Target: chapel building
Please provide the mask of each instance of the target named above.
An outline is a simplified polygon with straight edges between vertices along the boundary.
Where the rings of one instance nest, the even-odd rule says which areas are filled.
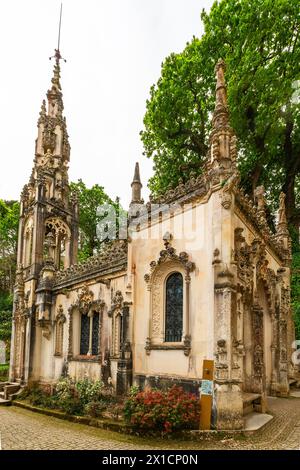
[[[78,202],[75,194],[71,194],[68,179],[70,148],[60,82],[60,52],[56,49],[53,79],[39,115],[33,172],[22,192],[14,302],[10,374],[10,382],[25,384],[36,382],[45,387],[52,387],[61,376],[67,374],[75,379],[83,378],[100,379],[114,387],[117,394],[125,394],[132,385],[162,387],[178,384],[191,391],[198,392],[202,377],[203,359],[215,360],[214,387],[218,429],[239,429],[243,427],[243,415],[253,396],[253,409],[264,411],[267,405],[266,395],[287,396],[294,367],[291,361],[294,332],[290,301],[291,244],[285,212],[285,195],[281,194],[277,228],[274,234],[268,225],[263,187],[257,187],[254,204],[239,187],[239,174],[236,163],[237,153],[236,135],[230,125],[224,76],[225,64],[221,59],[216,66],[216,96],[207,158],[201,175],[192,177],[186,182],[145,204],[142,198],[139,168],[136,164],[132,185],[132,201],[129,209],[128,236],[106,244],[102,252],[81,263],[77,263],[78,239]]]

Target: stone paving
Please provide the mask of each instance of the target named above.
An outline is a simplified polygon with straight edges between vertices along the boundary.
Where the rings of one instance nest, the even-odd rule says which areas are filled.
[[[106,431],[83,425],[68,422],[15,407],[0,407],[0,419],[1,449],[6,450],[54,450],[58,449],[115,450],[162,449],[294,449],[300,450],[300,398],[283,399],[277,398],[269,398],[269,412],[274,415],[274,419],[261,430],[254,434],[246,437],[233,437],[221,438],[215,436],[205,440],[193,441],[174,440],[170,441],[162,440],[150,440]]]

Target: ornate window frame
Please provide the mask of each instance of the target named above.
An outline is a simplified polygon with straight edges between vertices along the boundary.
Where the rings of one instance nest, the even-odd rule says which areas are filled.
[[[112,318],[112,345],[111,358],[116,359],[120,357],[121,353],[121,339],[122,319],[123,315],[124,299],[121,291],[117,290],[112,298],[111,307],[107,315]]]
[[[182,342],[183,334],[184,336],[185,327],[184,322],[185,318],[184,317],[185,305],[186,299],[185,299],[184,278],[184,274],[180,268],[179,270],[175,270],[170,272],[165,276],[163,290],[163,301],[164,305],[163,318],[163,326],[164,338],[164,342],[169,344]],[[167,341],[166,339],[167,317],[168,313],[167,296],[167,288],[169,279],[175,274],[179,274],[181,276],[182,288],[182,309],[181,313],[182,319],[182,326],[181,341]]]
[[[101,341],[102,331],[103,315],[104,309],[106,305],[104,301],[99,299],[94,301],[94,293],[89,290],[87,286],[83,286],[81,291],[78,295],[77,301],[70,306],[68,310],[69,319],[68,342],[68,360],[91,361],[101,361]],[[79,315],[86,315],[93,316],[94,312],[99,313],[99,330],[98,349],[98,353],[96,357],[92,355],[84,357],[78,355],[74,356],[73,333],[73,315],[75,310],[78,310]],[[79,333],[79,339],[80,337],[80,331]]]
[[[69,252],[71,237],[71,232],[69,227],[66,222],[62,220],[58,217],[48,217],[45,221],[45,234],[47,230],[54,232],[55,244],[55,248],[54,252],[55,256],[54,263],[59,270],[61,267],[60,265],[62,261],[62,256],[63,252],[62,249],[62,245],[64,245],[64,254],[65,252],[64,261],[64,268],[67,268],[69,264]]]
[[[150,262],[150,272],[144,276],[149,294],[148,303],[149,313],[148,336],[146,340],[145,350],[148,356],[153,349],[160,350],[183,350],[186,356],[190,355],[191,346],[190,323],[190,274],[195,268],[195,264],[189,260],[189,256],[186,252],[182,252],[177,255],[175,250],[171,245],[172,235],[168,233],[163,236],[165,249],[160,252],[159,260]],[[165,342],[166,290],[166,282],[169,276],[175,272],[182,274],[184,283],[183,290],[183,333],[181,342]]]

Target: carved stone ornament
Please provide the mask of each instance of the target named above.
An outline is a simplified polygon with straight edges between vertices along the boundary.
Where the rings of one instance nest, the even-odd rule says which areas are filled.
[[[66,316],[64,315],[64,311],[62,305],[59,305],[58,309],[57,310],[57,314],[55,320],[57,322],[65,323],[66,321]]]
[[[108,312],[108,316],[111,317],[116,310],[120,310],[122,308],[124,299],[123,298],[122,292],[119,290],[117,290],[113,296],[110,310]]]
[[[190,272],[192,272],[195,268],[195,264],[189,260],[189,255],[185,252],[181,252],[177,256],[175,248],[171,246],[172,235],[168,233],[163,236],[164,241],[165,249],[160,251],[160,255],[157,261],[154,260],[150,262],[150,272],[144,275],[144,280],[145,278],[146,283],[150,283],[152,279],[155,272],[159,267],[161,265],[168,262],[175,261],[183,267],[186,272],[186,276],[189,277]]]
[[[184,354],[187,356],[189,356],[191,349],[191,335],[185,335],[183,343],[184,343]]]
[[[232,196],[230,192],[228,191],[223,191],[222,196],[222,198],[221,203],[224,208],[224,209],[228,210],[231,206],[232,200]]]

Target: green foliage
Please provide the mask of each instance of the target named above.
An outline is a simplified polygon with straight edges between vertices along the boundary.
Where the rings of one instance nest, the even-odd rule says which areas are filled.
[[[0,382],[6,381],[8,380],[9,370],[9,365],[7,364],[0,364]]]
[[[300,340],[300,250],[293,254],[292,271],[291,284],[292,290],[291,288],[292,294],[292,307],[294,315],[295,327],[295,331],[296,339]]]
[[[86,378],[83,379],[77,382],[75,386],[80,398],[81,402],[85,405],[91,402],[98,401],[101,396],[101,392],[103,388],[103,384],[104,383],[99,380],[95,381],[92,381],[86,377]]]
[[[95,402],[101,402],[101,392],[103,388],[103,383],[100,381],[93,381],[87,378],[85,378],[75,383],[69,376],[65,378],[61,378],[57,383],[54,396],[56,401],[56,406],[68,414],[76,414],[81,415],[90,411],[95,414],[100,412],[100,405],[96,407]]]
[[[0,293],[12,292],[14,282],[16,261],[17,239],[19,216],[19,203],[12,201],[7,202],[0,199]]]
[[[175,386],[166,391],[154,390],[147,390],[140,392],[133,388],[124,406],[124,414],[125,420],[135,428],[139,430],[145,430],[155,432],[160,432],[163,434],[167,434],[177,430],[186,429],[197,429],[199,425],[199,400],[195,395],[184,392],[181,387]]]
[[[15,277],[16,261],[17,238],[19,215],[19,203],[12,201],[4,201],[0,199],[0,339],[6,343],[6,347],[7,355],[9,355],[12,317],[12,309],[13,303],[12,298],[12,294]]]
[[[6,345],[6,352],[7,360],[9,360],[10,344],[11,333],[12,319],[12,312],[13,304],[12,295],[8,293],[2,292],[0,290],[0,340],[4,341]]]
[[[81,179],[76,183],[72,182],[70,186],[72,191],[78,193],[79,207],[79,261],[82,261],[100,251],[102,243],[98,238],[97,233],[97,226],[99,227],[103,226],[103,230],[107,231],[112,228],[107,225],[107,213],[101,214],[98,213],[98,208],[106,204],[112,205],[117,215],[121,209],[119,206],[119,201],[113,202],[105,192],[103,187],[96,184],[91,188],[87,188],[85,184]],[[116,233],[118,224],[114,219],[113,223],[116,224]]]
[[[169,55],[162,64],[161,75],[156,85],[152,86],[144,120],[144,129],[141,134],[146,156],[153,159],[155,172],[148,185],[154,194],[163,193],[167,188],[176,186],[181,179],[185,180],[194,172],[199,175],[207,151],[210,126],[210,115],[214,105],[215,74],[214,67],[220,56],[226,61],[227,69],[228,96],[232,125],[239,139],[239,165],[245,190],[251,194],[257,185],[264,184],[267,190],[268,200],[272,210],[277,207],[279,193],[282,189],[286,192],[287,215],[290,223],[299,227],[300,215],[299,207],[300,191],[300,106],[295,99],[295,82],[300,79],[299,61],[300,57],[300,12],[298,0],[223,0],[214,4],[209,14],[203,12],[204,34],[201,39],[194,38],[181,53]]]
[[[86,415],[90,416],[93,418],[99,418],[103,416],[103,412],[107,409],[107,402],[103,400],[99,400],[101,401],[93,401],[86,404],[84,408],[85,414]]]

